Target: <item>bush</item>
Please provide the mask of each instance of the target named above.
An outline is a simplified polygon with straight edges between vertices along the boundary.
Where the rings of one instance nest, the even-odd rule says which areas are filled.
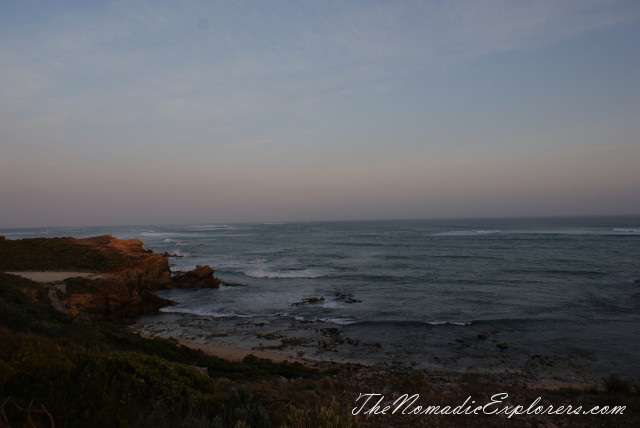
[[[357,428],[358,425],[354,417],[349,413],[341,410],[334,400],[328,407],[322,406],[315,406],[310,409],[301,409],[293,408],[289,414],[283,427],[290,428]]]
[[[609,377],[603,380],[605,387],[606,392],[619,393],[625,393],[625,394],[630,392],[631,388],[629,383],[621,379],[615,374],[610,374]]]

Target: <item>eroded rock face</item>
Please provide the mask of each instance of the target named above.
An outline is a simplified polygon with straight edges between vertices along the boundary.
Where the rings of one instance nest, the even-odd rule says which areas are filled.
[[[111,247],[124,252],[131,253],[146,253],[147,251],[143,249],[143,243],[138,239],[119,239],[109,235],[104,235],[100,236],[80,239],[76,239],[77,242],[81,244],[97,247]]]
[[[173,277],[172,280],[171,286],[178,287],[189,287],[200,288],[204,287],[211,288],[219,288],[221,281],[214,277],[214,271],[209,265],[197,265],[196,269],[187,272],[183,274],[179,274]]]
[[[90,270],[104,273],[101,277],[92,279],[86,278],[67,279],[66,292],[55,291],[57,298],[56,304],[73,316],[84,315],[94,319],[107,319],[113,321],[129,321],[139,315],[155,311],[174,302],[159,297],[153,292],[162,288],[180,287],[219,287],[220,281],[213,276],[213,270],[208,266],[198,266],[195,270],[172,277],[167,257],[144,249],[141,241],[136,239],[122,240],[109,235],[83,239],[67,238],[41,238],[12,241],[0,241],[0,248],[7,243],[6,252],[20,252],[20,259],[16,259],[16,264],[23,266],[33,263],[34,270],[58,270],[71,268],[79,272]],[[46,266],[46,269],[37,269],[38,266]]]
[[[59,295],[60,300],[72,316],[83,315],[115,321],[125,321],[133,319],[138,315],[153,312],[174,302],[156,296],[153,291],[166,287],[170,283],[171,275],[167,257],[144,250],[142,242],[136,239],[122,240],[109,235],[76,240],[77,244],[82,245],[93,251],[100,251],[112,257],[114,252],[121,254],[123,262],[117,266],[110,268],[108,274],[98,279],[81,281],[76,281],[76,287],[69,287],[68,292]]]

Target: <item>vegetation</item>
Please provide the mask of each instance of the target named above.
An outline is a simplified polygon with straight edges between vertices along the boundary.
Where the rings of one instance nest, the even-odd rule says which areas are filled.
[[[145,339],[118,326],[81,317],[75,318],[55,311],[38,300],[46,288],[19,277],[0,273],[0,426],[51,426],[52,419],[56,426],[189,426],[216,427],[235,426],[268,427],[286,415],[270,415],[253,392],[253,384],[275,378],[321,379],[322,373],[297,363],[275,363],[249,356],[241,363],[232,363],[161,339]],[[27,296],[37,296],[33,301]]]
[[[351,415],[342,411],[334,400],[329,406],[313,406],[307,409],[301,409],[293,408],[291,412],[288,416],[286,422],[283,426],[286,428],[292,427],[299,428],[315,428],[319,427],[332,428],[342,427],[347,428],[355,428],[358,426],[355,418]]]
[[[71,270],[107,272],[119,266],[126,265],[128,260],[126,254],[114,249],[97,248],[81,244],[72,238],[32,238],[17,240],[2,240],[0,247],[0,271],[39,270]]]

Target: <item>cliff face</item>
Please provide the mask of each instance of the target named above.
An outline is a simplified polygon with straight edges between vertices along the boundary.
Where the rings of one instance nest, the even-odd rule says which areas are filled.
[[[76,316],[82,314],[97,318],[105,318],[115,321],[131,319],[138,315],[155,311],[172,303],[155,295],[153,291],[163,288],[171,283],[171,274],[167,257],[145,251],[142,242],[136,239],[126,240],[117,239],[111,236],[101,236],[92,238],[76,240],[78,244],[103,253],[108,256],[116,252],[126,255],[124,262],[106,275],[94,280],[84,280],[84,287],[88,292],[75,292],[60,293],[60,300],[71,315]]]
[[[199,266],[193,271],[172,278],[167,257],[144,249],[141,241],[136,239],[122,240],[108,235],[84,239],[66,238],[47,238],[28,239],[13,241],[0,239],[0,257],[6,256],[0,270],[44,270],[74,270],[80,272],[92,271],[103,273],[96,278],[69,278],[57,287],[51,285],[50,296],[52,302],[73,316],[83,315],[96,319],[108,319],[114,321],[128,321],[138,315],[152,312],[174,303],[156,296],[153,292],[159,289],[174,287],[219,287],[219,282],[213,275],[213,270],[208,266]]]

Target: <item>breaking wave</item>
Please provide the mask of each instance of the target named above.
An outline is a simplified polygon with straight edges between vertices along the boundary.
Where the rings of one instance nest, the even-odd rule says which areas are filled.
[[[218,312],[212,311],[202,308],[193,308],[169,307],[159,308],[159,312],[169,313],[173,313],[188,314],[193,315],[210,317],[217,318],[251,318],[257,316],[252,314],[243,314]]]
[[[456,230],[454,231],[450,231],[435,233],[434,236],[471,236],[488,235],[500,233],[502,232],[499,230]]]
[[[329,317],[307,318],[300,316],[296,316],[285,313],[257,314],[244,314],[232,312],[220,312],[208,310],[205,308],[191,308],[177,307],[165,307],[160,309],[160,312],[167,313],[172,313],[192,315],[215,318],[265,318],[282,317],[295,319],[296,321],[303,322],[318,322],[329,323],[339,325],[350,325],[356,323],[354,319],[347,317]]]
[[[242,273],[248,277],[259,278],[284,279],[287,278],[319,278],[323,276],[309,269],[299,270],[288,270],[268,271],[261,269],[251,270]]]
[[[613,232],[629,234],[640,234],[640,228],[613,228],[612,230]]]

